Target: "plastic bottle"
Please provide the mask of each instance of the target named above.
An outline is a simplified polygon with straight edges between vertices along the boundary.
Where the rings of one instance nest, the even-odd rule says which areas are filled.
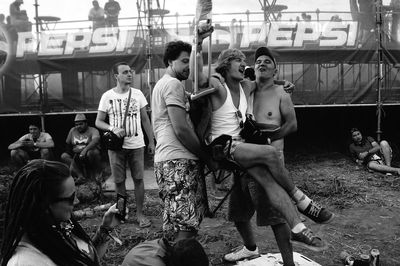
[[[379,266],[380,262],[379,261],[380,253],[378,249],[371,249],[370,254],[370,264],[368,265],[373,266]]]

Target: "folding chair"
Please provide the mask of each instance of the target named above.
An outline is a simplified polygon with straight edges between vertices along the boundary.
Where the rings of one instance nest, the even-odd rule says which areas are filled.
[[[207,190],[206,186],[204,186],[204,194],[207,200],[206,212],[205,216],[211,218],[215,217],[216,212],[218,211],[232,192],[236,185],[239,184],[238,179],[242,178],[246,173],[237,163],[231,160],[227,159],[227,154],[224,154],[224,149],[226,145],[229,145],[228,149],[229,151],[232,141],[232,137],[228,135],[222,135],[211,143],[208,147],[209,152],[212,157],[217,161],[218,161],[221,167],[218,171],[218,174],[210,170],[204,172],[204,178],[211,173],[212,174],[216,184],[220,184],[229,177],[233,176],[234,180],[233,184],[225,195],[218,203],[216,207],[212,210],[210,209],[208,197]]]

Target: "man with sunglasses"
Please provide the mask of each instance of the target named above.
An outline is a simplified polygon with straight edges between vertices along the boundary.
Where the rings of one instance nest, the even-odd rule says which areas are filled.
[[[83,183],[88,179],[94,180],[101,171],[100,139],[99,131],[95,128],[89,126],[85,114],[79,112],[75,117],[74,122],[75,126],[71,128],[66,139],[66,151],[61,154],[61,160],[65,163],[70,166],[71,175],[76,179],[75,182],[78,186]]]
[[[245,55],[237,49],[228,49],[221,52],[215,70],[225,81],[222,87],[216,80],[211,80],[211,85],[216,85],[209,91],[212,108],[211,127],[206,142],[211,143],[222,135],[231,135],[232,143],[226,146],[228,160],[234,161],[262,186],[272,206],[280,211],[291,228],[291,242],[314,251],[321,251],[327,248],[326,244],[312,233],[301,221],[291,200],[295,201],[299,210],[314,221],[320,223],[326,223],[331,221],[334,215],[314,202],[295,186],[283,164],[275,147],[268,145],[262,145],[247,143],[240,136],[241,128],[247,108],[247,98],[250,92],[250,88],[243,88],[241,82],[244,78],[245,62]],[[206,79],[199,72],[201,79],[200,84]]]

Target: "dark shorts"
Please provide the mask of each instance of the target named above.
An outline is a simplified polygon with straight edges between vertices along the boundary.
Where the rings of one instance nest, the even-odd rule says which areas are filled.
[[[286,223],[286,221],[282,214],[276,209],[272,207],[262,187],[252,178],[247,176],[235,181],[240,183],[235,185],[230,198],[228,212],[228,220],[235,222],[245,222],[251,220],[256,210],[257,212],[256,222],[258,226],[268,226]]]
[[[177,159],[154,163],[155,176],[159,187],[159,194],[164,203],[163,222],[163,230],[167,232],[170,231],[198,231],[206,209],[205,182],[202,176],[202,168],[199,163],[199,161],[187,159]]]
[[[116,151],[108,150],[108,154],[110,163],[111,173],[113,175],[115,183],[123,183],[126,179],[126,162],[130,169],[132,178],[138,180],[143,179],[144,169],[144,148],[139,148],[137,149],[123,149],[120,151]]]
[[[27,153],[30,159],[31,160],[35,159],[39,159],[41,158],[41,154],[40,149],[38,151],[26,150],[25,150]]]

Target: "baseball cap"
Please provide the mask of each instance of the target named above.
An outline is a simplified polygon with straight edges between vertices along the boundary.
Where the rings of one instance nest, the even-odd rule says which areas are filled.
[[[78,113],[75,117],[74,122],[83,121],[87,121],[86,116],[82,113]]]
[[[277,66],[276,61],[273,55],[272,54],[271,50],[270,50],[266,47],[260,47],[256,50],[255,55],[255,56],[254,60],[256,61],[258,57],[261,57],[259,56],[264,55],[270,57],[273,61],[275,65],[275,67]]]

